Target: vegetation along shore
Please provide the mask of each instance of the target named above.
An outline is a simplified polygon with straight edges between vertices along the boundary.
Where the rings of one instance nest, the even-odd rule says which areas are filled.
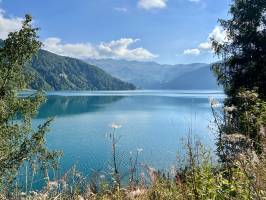
[[[144,82],[134,79],[135,86],[128,77],[123,80],[112,76],[103,70],[93,65],[104,61],[91,60],[83,61],[73,58],[57,55],[41,49],[42,45],[38,37],[39,29],[32,25],[32,17],[27,14],[20,30],[9,33],[5,40],[1,40],[0,57],[0,199],[7,200],[17,199],[30,200],[62,199],[91,200],[124,200],[128,199],[145,200],[188,200],[224,199],[231,200],[266,199],[266,23],[266,0],[232,0],[229,11],[228,19],[219,19],[220,26],[224,29],[226,36],[225,41],[220,41],[215,38],[210,38],[213,53],[219,57],[219,61],[210,66],[219,84],[224,90],[226,97],[222,105],[217,99],[210,98],[210,107],[213,117],[213,133],[216,137],[216,150],[215,155],[201,143],[199,139],[192,137],[188,132],[188,137],[184,139],[184,148],[186,153],[178,159],[178,166],[165,171],[157,170],[139,159],[143,150],[139,148],[128,157],[122,157],[129,164],[126,173],[121,171],[119,165],[120,160],[119,149],[120,137],[118,133],[124,132],[120,124],[112,124],[110,132],[107,136],[109,140],[111,156],[109,171],[93,173],[90,177],[83,175],[75,165],[63,174],[55,176],[60,167],[60,159],[65,152],[51,151],[46,144],[46,136],[53,121],[52,117],[34,128],[32,121],[46,99],[44,90],[133,90],[139,87],[146,86],[152,88],[155,84],[162,88],[179,83],[178,78],[171,81],[156,80],[156,76],[150,77],[150,81]],[[180,75],[194,79],[197,74],[207,69],[205,64],[200,64],[196,72]],[[28,88],[36,89],[29,95],[20,96],[19,93]],[[39,189],[35,184],[35,176],[41,176],[43,181]],[[116,76],[122,76],[119,70]],[[167,70],[161,72],[170,74]],[[55,71],[52,66],[57,67]]]

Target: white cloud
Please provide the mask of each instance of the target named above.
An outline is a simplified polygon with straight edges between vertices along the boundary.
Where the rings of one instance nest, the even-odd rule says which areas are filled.
[[[211,50],[212,46],[211,43],[211,39],[213,39],[219,43],[221,43],[221,44],[228,41],[227,34],[225,30],[220,26],[216,26],[209,35],[206,41],[202,43],[200,43],[198,47],[201,49],[206,50]]]
[[[118,7],[114,8],[114,10],[120,12],[125,13],[129,10],[127,8],[121,7]]]
[[[54,38],[47,38],[47,39],[43,41],[44,49],[60,55],[64,55],[66,56],[80,58],[93,57],[97,57],[99,56],[97,51],[91,44],[87,43],[79,43],[73,44],[63,43],[60,38],[52,37]]]
[[[220,26],[216,26],[209,35],[208,40],[209,42],[211,38],[212,38],[218,42],[221,43],[227,42],[228,40],[226,31]]]
[[[199,44],[198,48],[202,50],[206,50],[211,51],[212,49],[211,39],[213,39],[218,42],[222,44],[223,43],[228,42],[228,38],[225,30],[220,26],[216,26],[209,35],[206,41]]]
[[[221,26],[216,26],[209,35],[206,41],[199,44],[198,47],[198,48],[202,50],[206,50],[210,51],[212,48],[211,39],[213,39],[218,42],[221,43],[227,42],[228,40],[226,32]]]
[[[17,31],[18,30],[21,28],[22,22],[23,19],[18,17],[13,18],[9,18],[5,17],[5,12],[4,10],[0,9],[0,38],[2,39],[6,39],[8,35],[9,32]]]
[[[50,37],[43,41],[44,46],[43,48],[47,50],[55,53],[61,55],[78,58],[111,58],[116,59],[139,60],[150,60],[154,58],[159,57],[148,50],[142,47],[134,48],[130,48],[130,44],[131,45],[139,41],[138,39],[127,38],[123,38],[118,40],[116,40],[109,42],[102,42],[98,45],[93,45],[89,43],[73,43],[75,44],[68,43],[64,43],[60,38],[54,37]],[[18,31],[21,27],[23,19],[18,17],[9,18],[5,16],[5,11],[0,8],[0,39],[6,39],[9,32]],[[126,8],[116,8],[121,12],[127,12]]]
[[[167,0],[139,0],[138,5],[138,7],[146,10],[155,9],[161,9],[166,7],[167,6],[166,4]]]
[[[212,49],[211,48],[211,42],[209,41],[201,43],[200,43],[198,47],[201,49],[206,50]]]
[[[201,43],[197,46],[197,48],[192,49],[188,49],[183,52],[183,54],[188,55],[198,55],[202,53],[207,51],[211,51],[212,49],[211,39],[213,39],[220,43],[228,42],[229,41],[225,30],[220,26],[216,26],[211,32],[208,37],[206,41]]]
[[[108,43],[101,43],[98,47],[100,54],[101,54],[108,57],[115,58],[122,58],[132,60],[148,60],[156,57],[158,57],[147,50],[141,47],[133,49],[130,49],[129,46],[140,40],[138,39],[127,38],[123,38],[119,40],[115,40]]]
[[[191,55],[196,56],[200,54],[200,50],[196,48],[194,49],[190,49],[184,50],[183,54],[186,55]]]
[[[64,43],[58,38],[49,38],[44,41],[44,49],[60,55],[68,56],[82,59],[87,58],[94,58],[98,59],[103,58],[124,59],[131,60],[150,60],[157,57],[157,55],[153,54],[148,50],[141,47],[135,48],[128,48],[133,44],[140,40],[136,39],[128,38],[124,38],[116,40],[109,42],[102,42],[98,45],[93,45],[89,43],[76,43],[74,44]]]
[[[200,2],[200,0],[188,0],[191,2]]]

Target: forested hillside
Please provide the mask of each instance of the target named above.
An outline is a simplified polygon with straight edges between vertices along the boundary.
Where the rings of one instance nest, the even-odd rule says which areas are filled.
[[[80,60],[68,57],[61,56],[48,52],[49,51],[40,50],[29,65],[27,69],[34,73],[36,79],[30,84],[33,89],[42,88],[56,90],[128,90],[135,89],[134,85],[122,81],[118,79],[111,76],[101,69],[95,66],[86,63]]]
[[[107,73],[103,70],[95,66],[86,63],[80,60],[73,58],[61,56],[52,53],[44,50],[39,50],[37,54],[33,58],[26,66],[25,73],[33,75],[30,85],[31,89],[59,90],[130,90],[135,89],[135,86],[132,84],[124,82],[118,79],[113,77]],[[0,46],[3,46],[4,44],[3,40],[0,40]]]

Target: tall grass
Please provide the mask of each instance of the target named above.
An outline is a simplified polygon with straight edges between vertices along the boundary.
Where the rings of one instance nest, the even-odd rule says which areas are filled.
[[[131,162],[129,170],[129,179],[127,184],[122,185],[117,183],[117,177],[121,177],[118,169],[110,172],[112,179],[96,173],[92,177],[87,178],[77,171],[75,166],[60,178],[53,181],[49,180],[46,186],[41,191],[37,192],[28,191],[27,193],[15,191],[7,196],[4,190],[1,194],[0,199],[24,199],[33,200],[38,199],[42,200],[47,199],[57,199],[61,200],[74,199],[83,200],[81,199],[96,200],[122,200],[126,199],[149,200],[181,200],[190,199],[194,200],[217,199],[239,200],[252,199],[266,199],[266,161],[265,156],[262,156],[260,161],[256,162],[251,158],[244,155],[239,156],[235,161],[235,165],[229,169],[226,165],[212,162],[211,153],[198,141],[189,138],[185,144],[186,154],[183,159],[181,165],[171,174],[166,174],[156,170],[150,166],[144,165],[136,165],[137,159],[130,158]],[[142,166],[142,170],[145,174],[137,174],[136,166]],[[116,148],[116,144],[112,143],[112,147]]]
[[[129,157],[127,174],[122,174],[122,170],[119,169],[119,155],[118,143],[120,138],[116,131],[122,126],[113,123],[111,132],[108,136],[110,140],[110,150],[112,153],[112,158],[110,161],[110,170],[103,174],[96,172],[89,178],[82,175],[74,166],[61,177],[55,176],[51,179],[46,167],[45,174],[46,185],[39,191],[32,191],[36,167],[29,167],[25,164],[24,183],[24,188],[19,188],[16,181],[12,189],[7,186],[1,186],[0,199],[16,199],[39,200],[57,199],[61,200],[76,199],[81,200],[85,199],[90,200],[128,200],[132,199],[141,200],[209,200],[233,200],[266,199],[266,160],[265,151],[257,156],[256,151],[250,151],[251,147],[247,146],[249,140],[245,139],[244,148],[230,139],[229,143],[225,143],[224,138],[228,141],[228,136],[238,136],[232,128],[232,124],[226,121],[229,114],[225,112],[223,107],[220,111],[214,110],[217,103],[213,98],[211,102],[215,125],[217,129],[217,152],[221,162],[213,162],[213,154],[201,144],[198,140],[188,137],[184,145],[186,152],[174,170],[170,173],[161,172],[151,166],[139,162],[140,148],[135,154],[131,153]],[[229,129],[231,134],[225,134]],[[231,112],[236,109],[230,109]]]

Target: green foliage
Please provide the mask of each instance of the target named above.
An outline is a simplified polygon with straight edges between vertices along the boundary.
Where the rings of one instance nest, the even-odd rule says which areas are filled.
[[[26,74],[29,85],[28,86],[33,89],[56,90],[133,90],[137,88],[132,84],[125,82],[113,77],[101,69],[96,66],[88,64],[78,59],[67,57],[57,55],[47,51],[41,49],[37,53],[32,59],[32,61],[27,63],[24,69],[24,74]],[[0,40],[0,47],[4,45],[4,41]]]
[[[22,29],[16,32],[9,33],[8,38],[4,41],[4,45],[0,50],[0,186],[5,187],[4,183],[12,182],[21,165],[27,161],[38,161],[46,164],[57,155],[53,152],[49,152],[45,147],[45,135],[52,120],[47,121],[36,129],[32,128],[31,119],[37,112],[39,107],[45,100],[40,92],[28,97],[19,97],[17,92],[19,92],[27,87],[27,81],[29,79],[24,72],[24,66],[40,48],[41,44],[37,39],[37,29],[31,27],[31,17],[26,14],[22,27]]]
[[[228,200],[238,200],[265,199],[266,195],[266,159],[264,158],[259,162],[255,162],[251,157],[242,156],[235,160],[235,166],[231,168],[224,167],[213,163],[209,152],[199,142],[195,143],[189,142],[186,146],[187,153],[184,158],[185,159],[181,164],[181,168],[177,169],[171,176],[166,176],[162,173],[158,173],[153,181],[149,184],[138,183],[133,187],[125,184],[119,188],[114,188],[112,184],[104,178],[99,177],[93,180],[88,180],[77,171],[75,166],[64,175],[61,179],[48,183],[48,186],[41,191],[28,194],[19,193],[16,197],[18,199],[24,196],[25,199],[33,200],[42,199],[54,199],[67,200],[71,199],[106,200],[192,200],[219,200],[223,199]],[[145,177],[150,180],[153,177]],[[2,192],[2,198],[5,199]]]
[[[240,154],[252,154],[254,150],[257,154],[257,155],[265,153],[264,151],[265,139],[266,115],[266,102],[258,98],[258,95],[256,91],[249,91],[241,90],[233,99],[238,103],[235,105],[230,105],[225,99],[225,106],[223,108],[215,107],[215,103],[211,103],[214,117],[215,124],[218,129],[218,139],[217,143],[218,149],[218,154],[222,162],[226,161],[234,162],[234,157]]]
[[[253,160],[247,157],[243,157],[238,159],[234,168],[228,168],[212,164],[208,151],[205,150],[200,146],[193,148],[190,143],[187,147],[186,164],[183,169],[178,170],[175,179],[171,179],[159,178],[147,191],[146,195],[148,195],[138,199],[167,200],[174,200],[191,199],[195,200],[216,199],[240,200],[245,199],[262,199],[265,195],[265,185],[264,181],[266,177],[265,170],[265,159],[263,159],[261,163],[254,164]],[[231,176],[228,176],[229,172]]]
[[[257,153],[262,153],[263,144],[262,143],[262,139],[264,139],[263,133],[260,133],[260,129],[266,125],[266,102],[258,98],[258,94],[254,91],[242,91],[238,93],[237,97],[236,97],[238,101],[237,110],[234,110],[231,114],[231,115],[235,116],[231,118],[230,124],[231,128],[233,125],[234,132],[243,134],[244,135],[253,142],[253,146]]]
[[[60,56],[49,52],[44,50],[40,50],[37,55],[33,58],[32,62],[27,65],[27,71],[31,72],[35,77],[34,81],[30,84],[31,88],[36,89],[43,88],[49,90],[128,90],[135,89],[134,85],[124,82],[111,76],[101,69],[95,66],[86,63],[80,60],[68,57]]]
[[[223,43],[213,40],[213,47],[216,54],[222,58],[222,62],[214,65],[214,69],[218,75],[218,80],[224,87],[227,94],[231,97],[236,96],[241,88],[248,90],[258,89],[259,97],[265,100],[266,98],[266,20],[266,0],[233,0],[229,13],[231,18],[227,20],[220,20],[221,26],[225,29],[227,36],[227,40]]]
[[[202,200],[209,199],[216,200],[214,199],[242,200],[257,199],[256,191],[252,189],[249,178],[239,169],[235,169],[232,176],[233,180],[231,181],[225,178],[222,172],[215,172],[215,174],[211,168],[212,167],[210,164],[206,166],[198,167],[197,166],[194,176],[189,175],[186,180],[186,183],[177,184],[173,181],[165,180],[160,180],[148,190],[147,196],[139,199],[162,200],[185,200],[189,199]],[[191,182],[191,178],[195,179],[196,185],[192,186]],[[260,198],[264,195],[261,195],[262,191],[260,191]],[[194,189],[197,189],[197,193],[195,193]]]
[[[231,152],[224,153],[225,157],[229,153],[234,153],[239,147],[244,150],[255,151],[260,155],[263,150],[263,143],[265,139],[265,133],[262,133],[260,130],[265,128],[266,104],[266,15],[266,0],[233,0],[229,13],[231,18],[227,20],[220,20],[220,24],[224,28],[226,35],[226,41],[223,42],[213,39],[212,44],[215,53],[222,58],[222,62],[214,64],[213,69],[217,76],[218,82],[224,86],[225,92],[228,96],[225,102],[225,113],[221,123],[217,126],[220,127],[220,135],[218,147],[218,151],[225,147],[227,142]],[[241,134],[246,141],[235,140],[237,137],[227,137],[225,142],[220,140],[226,135],[234,136],[234,134]],[[242,147],[238,144],[245,143]],[[232,111],[227,112],[228,108]]]

